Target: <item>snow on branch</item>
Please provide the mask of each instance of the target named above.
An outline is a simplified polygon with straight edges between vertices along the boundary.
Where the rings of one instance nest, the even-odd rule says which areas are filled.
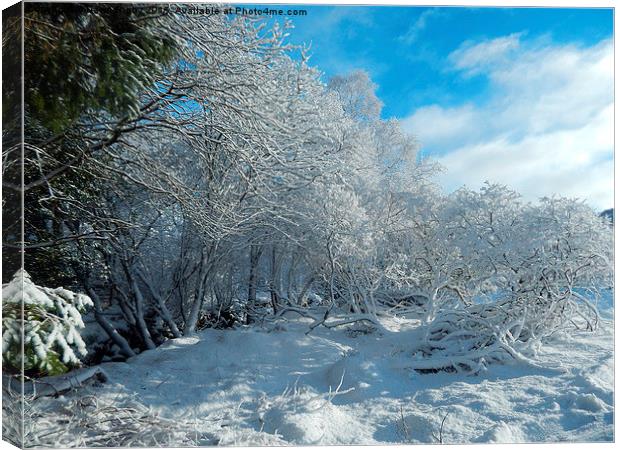
[[[20,270],[2,290],[3,306],[3,361],[16,370],[21,370],[23,364],[24,370],[39,372],[52,375],[62,373],[80,364],[79,356],[85,356],[87,352],[86,346],[78,330],[85,327],[80,313],[93,304],[89,296],[74,293],[64,288],[53,289],[35,285],[26,271]],[[23,338],[24,353],[22,353],[22,332]]]

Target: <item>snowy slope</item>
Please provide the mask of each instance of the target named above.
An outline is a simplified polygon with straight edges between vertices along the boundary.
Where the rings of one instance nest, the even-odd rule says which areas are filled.
[[[343,330],[318,328],[306,336],[308,324],[300,318],[261,329],[205,330],[195,337],[171,340],[156,350],[148,351],[124,363],[106,363],[102,365],[111,381],[97,388],[97,397],[114,401],[126,396],[135,397],[165,417],[188,419],[204,437],[202,444],[244,445],[271,444],[324,444],[431,443],[441,438],[444,443],[493,442],[610,441],[613,437],[613,326],[608,318],[598,332],[556,336],[553,342],[539,350],[538,368],[522,364],[494,366],[476,376],[443,373],[420,374],[407,368],[412,345],[416,340],[415,322],[397,318],[385,323],[389,332],[364,334]],[[440,434],[440,425],[445,416],[444,426]]]

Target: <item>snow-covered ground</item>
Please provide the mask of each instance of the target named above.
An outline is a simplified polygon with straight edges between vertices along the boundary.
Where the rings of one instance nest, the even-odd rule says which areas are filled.
[[[194,337],[171,340],[155,350],[145,352],[127,361],[101,364],[110,381],[92,389],[99,401],[114,403],[133,396],[161,416],[182,420],[191,425],[202,445],[221,445],[431,443],[441,440],[445,443],[502,442],[613,441],[613,325],[610,308],[605,311],[602,327],[595,333],[560,334],[538,351],[537,367],[521,363],[493,366],[474,376],[443,372],[422,374],[407,368],[418,331],[415,320],[391,319],[385,322],[387,332],[355,333],[350,330],[317,328],[306,336],[309,320],[296,318],[262,327],[202,331]]]

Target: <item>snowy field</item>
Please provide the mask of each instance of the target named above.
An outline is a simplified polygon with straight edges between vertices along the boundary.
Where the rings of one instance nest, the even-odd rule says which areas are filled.
[[[88,388],[100,404],[119,405],[133,399],[148,407],[160,417],[172,419],[191,435],[191,441],[180,435],[180,442],[205,445],[287,445],[430,443],[514,442],[613,441],[613,308],[604,310],[601,328],[595,333],[559,334],[537,351],[536,366],[525,363],[493,365],[476,376],[442,372],[421,374],[406,367],[411,359],[410,349],[420,331],[414,320],[394,319],[384,322],[388,331],[365,334],[345,329],[317,328],[307,335],[309,320],[295,317],[257,327],[231,330],[205,330],[192,337],[175,339],[122,363],[111,362],[100,365],[109,377],[108,382]],[[74,402],[70,395],[56,399],[38,400],[56,409],[60,402]]]

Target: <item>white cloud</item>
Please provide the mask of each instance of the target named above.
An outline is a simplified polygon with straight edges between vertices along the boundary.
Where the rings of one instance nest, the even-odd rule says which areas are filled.
[[[438,16],[442,14],[439,9],[428,9],[423,11],[415,21],[410,26],[405,33],[398,37],[398,40],[402,42],[407,45],[411,45],[417,41],[420,34],[427,27],[427,23],[429,19],[435,16]]]
[[[466,42],[447,58],[454,68],[466,77],[475,74],[488,77],[491,93],[489,100],[480,106],[469,103],[454,107],[445,107],[436,104],[420,108],[403,121],[403,127],[418,136],[426,152],[431,151],[448,170],[440,179],[448,191],[464,185],[477,189],[485,180],[500,182],[519,191],[529,200],[556,194],[586,199],[594,208],[607,208],[613,204],[613,48],[610,39],[590,47],[543,43],[523,44],[520,34],[476,43]]]
[[[499,62],[503,62],[511,53],[519,48],[519,41],[522,33],[516,33],[508,36],[480,42],[467,41],[447,57],[453,63],[455,68],[461,70],[465,70],[469,76],[479,72],[491,64],[495,64]]]
[[[412,131],[419,137],[423,145],[433,148],[438,148],[449,147],[458,141],[461,145],[468,141],[474,140],[479,129],[477,124],[480,118],[478,110],[472,104],[466,104],[461,106],[452,108],[445,108],[438,105],[433,105],[422,107],[416,110],[415,114],[401,121],[405,129]]]

